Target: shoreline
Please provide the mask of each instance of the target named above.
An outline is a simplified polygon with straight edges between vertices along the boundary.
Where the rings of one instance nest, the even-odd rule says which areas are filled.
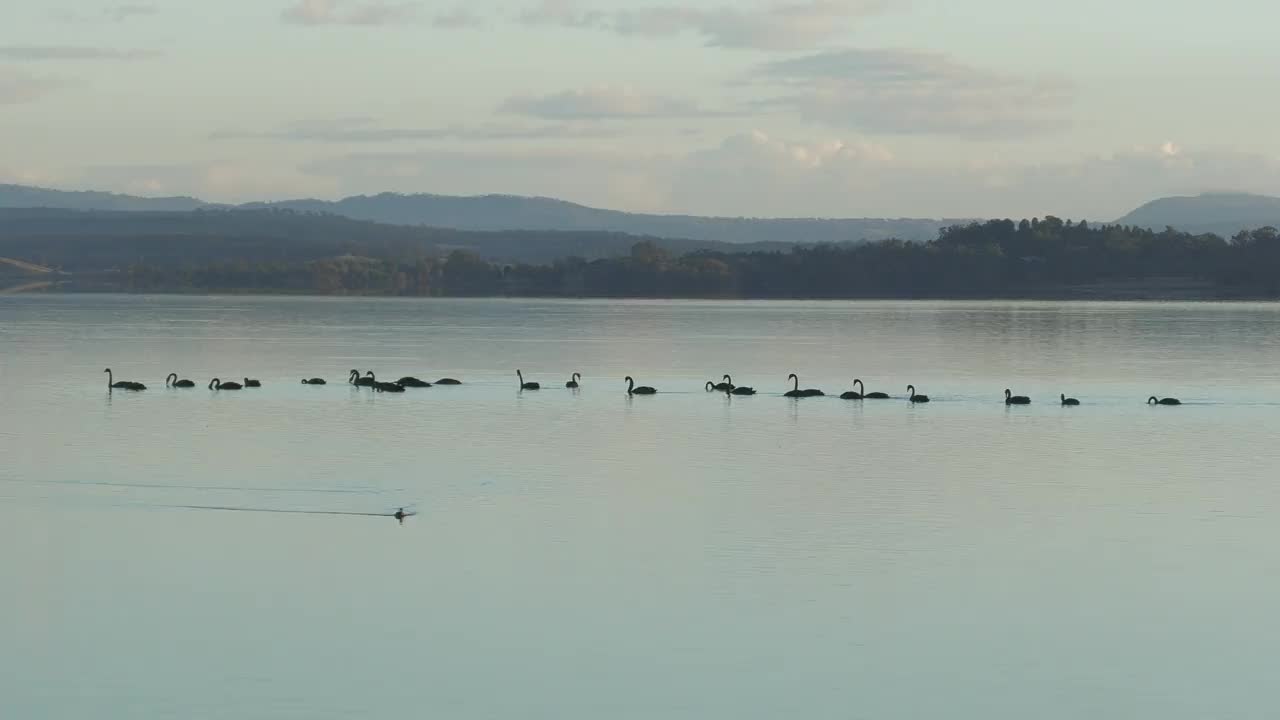
[[[74,281],[42,281],[0,286],[0,296],[47,295],[215,296],[329,298],[568,300],[666,300],[719,302],[818,301],[848,302],[853,301],[982,301],[1105,302],[1265,302],[1280,301],[1280,295],[1226,290],[1206,283],[1130,282],[1106,283],[981,294],[913,293],[881,294],[757,296],[677,295],[645,295],[489,294],[453,294],[403,295],[377,292],[361,293],[353,292],[325,293],[257,288],[191,288],[173,289],[151,288],[139,291],[104,284],[85,287],[66,287]]]

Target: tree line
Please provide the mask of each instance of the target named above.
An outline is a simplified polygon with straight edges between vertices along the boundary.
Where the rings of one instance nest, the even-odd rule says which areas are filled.
[[[543,264],[489,262],[471,251],[457,250],[435,257],[376,257],[344,256],[299,262],[220,261],[179,267],[139,264],[128,267],[122,283],[131,291],[221,291],[444,296],[772,298],[1061,297],[1070,289],[1112,283],[1151,283],[1174,279],[1201,287],[1207,295],[1280,297],[1280,232],[1269,226],[1230,237],[1114,225],[1093,225],[1048,217],[1017,222],[1001,220],[946,227],[930,242],[890,240],[860,244],[797,246],[784,251],[672,253],[650,240],[636,242],[627,256],[592,260],[570,257]]]

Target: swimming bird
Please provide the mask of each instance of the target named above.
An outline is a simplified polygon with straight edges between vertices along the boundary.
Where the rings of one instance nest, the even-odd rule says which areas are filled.
[[[177,373],[171,373],[166,378],[166,387],[185,388],[190,388],[195,387],[195,383],[188,379],[179,379]]]
[[[435,385],[459,385],[464,384],[459,380],[451,378],[443,378],[436,381]]]
[[[540,384],[536,382],[524,382],[523,380],[522,371],[518,369],[517,373],[519,385],[521,390],[540,390]]]
[[[376,382],[373,386],[377,392],[384,392],[401,393],[405,392],[405,387],[396,383]]]
[[[909,402],[914,403],[926,403],[930,402],[930,398],[926,395],[922,395],[916,394],[914,385],[908,385]]]
[[[739,396],[748,396],[755,395],[756,391],[754,388],[745,386],[736,386],[731,390],[727,391],[727,394]]]
[[[580,386],[579,382],[581,375],[575,371],[572,375],[570,380],[566,382],[565,387],[572,389],[578,389]]]
[[[1156,405],[1155,404],[1167,406],[1171,406],[1182,405],[1181,401],[1175,398],[1158,398],[1155,396],[1151,396],[1148,401],[1148,404]]]
[[[635,387],[633,377],[628,376],[624,379],[628,384],[627,395],[652,395],[658,393],[654,387],[644,386]]]
[[[310,385],[326,385],[327,383],[324,379],[320,378],[305,378],[301,380],[301,384]]]
[[[793,390],[786,392],[783,397],[796,398],[815,397],[826,395],[821,390],[815,389],[810,389],[800,390],[798,386],[799,384],[798,376],[793,373],[788,376],[788,380],[794,380],[794,385]]]
[[[864,398],[863,394],[856,391],[848,391],[840,394],[840,399],[845,400],[863,400]],[[855,387],[861,381],[855,380]]]
[[[108,374],[108,390],[119,389],[134,391],[139,391],[147,389],[144,384],[132,381],[123,381],[115,382],[113,379],[113,373],[109,367],[103,371]]]
[[[218,390],[240,390],[244,387],[241,384],[233,382],[222,383],[219,378],[213,378],[210,382],[209,389]]]
[[[244,387],[249,388],[254,388],[261,387],[260,381],[255,379],[251,379],[246,377],[244,380]]]
[[[1080,405],[1080,401],[1075,398],[1069,398],[1064,395],[1066,394],[1060,394],[1061,405],[1066,406],[1076,406]]]
[[[714,383],[711,381],[707,381],[707,391],[727,391],[732,390],[734,386],[731,381],[728,375],[725,375],[721,383]]]
[[[349,383],[359,387],[372,387],[375,383],[373,371],[368,371],[365,377],[361,377],[358,370],[352,369],[349,374]]]
[[[411,376],[401,377],[395,384],[405,387],[424,388],[428,388],[432,386],[432,384]]]
[[[863,383],[860,379],[855,379],[853,382],[854,386],[859,389],[859,391],[862,395],[862,399],[889,399],[890,397],[887,393],[881,392],[873,392],[869,393],[865,392],[865,387]]]
[[[1005,391],[1005,405],[1027,405],[1031,403],[1030,397],[1024,396],[1013,396],[1011,390],[1007,389]]]
[[[394,513],[393,517],[395,517],[402,526],[403,520],[407,515],[403,507],[401,507]]]

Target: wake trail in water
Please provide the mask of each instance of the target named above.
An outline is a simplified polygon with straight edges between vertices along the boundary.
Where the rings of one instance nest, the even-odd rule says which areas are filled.
[[[345,516],[388,517],[395,517],[395,512],[367,512],[324,510],[294,509],[260,508],[236,506],[160,504],[145,504],[141,507],[168,509],[181,509],[215,511],[232,512],[248,512],[286,514],[330,515]],[[410,517],[417,515],[417,511],[406,511],[403,516]]]

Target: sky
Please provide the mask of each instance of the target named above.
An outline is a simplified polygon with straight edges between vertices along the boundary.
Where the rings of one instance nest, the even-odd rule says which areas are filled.
[[[168,0],[164,1],[0,0],[0,182],[154,195],[190,195],[221,202],[393,192],[538,195],[628,211],[740,216],[1116,218],[1143,202],[1165,195],[1233,191],[1280,195],[1280,94],[1273,92],[1280,63],[1280,5],[1260,0],[1171,3],[1166,0],[1076,0],[1068,4],[1015,0],[513,0],[506,2],[435,0]]]

